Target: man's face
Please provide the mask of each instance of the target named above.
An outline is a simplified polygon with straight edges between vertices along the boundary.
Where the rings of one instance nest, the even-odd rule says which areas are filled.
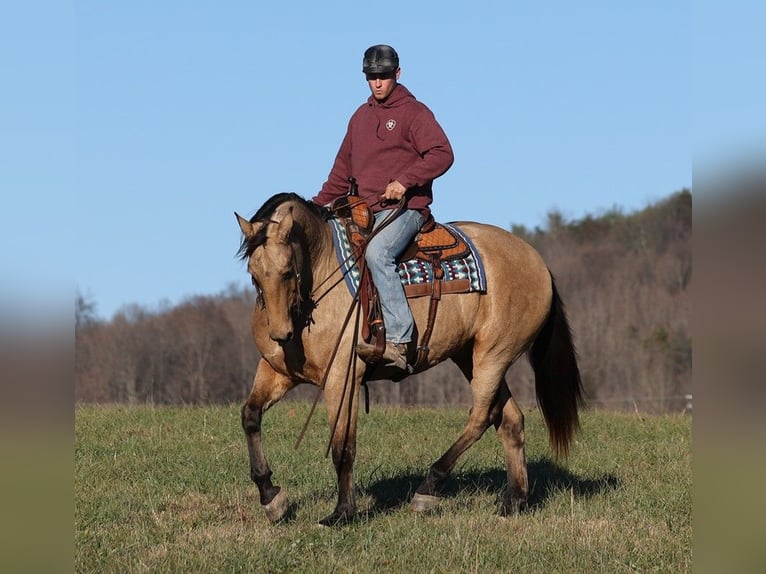
[[[388,98],[394,89],[400,74],[400,69],[397,67],[397,71],[383,74],[365,74],[373,97],[379,102],[383,102]]]

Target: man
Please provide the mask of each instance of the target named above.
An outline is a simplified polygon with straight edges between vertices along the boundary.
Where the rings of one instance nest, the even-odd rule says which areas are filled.
[[[412,341],[414,323],[397,270],[397,259],[411,241],[430,214],[433,180],[447,171],[453,162],[452,148],[444,132],[429,109],[417,100],[398,80],[401,73],[398,54],[389,45],[375,45],[364,51],[363,70],[372,95],[353,114],[331,171],[319,194],[312,201],[324,206],[347,193],[349,176],[357,179],[359,196],[370,205],[375,216],[375,228],[379,227],[392,212],[392,204],[405,197],[405,209],[369,242],[365,256],[373,281],[378,289],[386,334],[386,346],[382,357],[386,365],[407,370],[408,344]],[[370,360],[375,346],[362,341],[357,347],[357,353],[363,360]]]

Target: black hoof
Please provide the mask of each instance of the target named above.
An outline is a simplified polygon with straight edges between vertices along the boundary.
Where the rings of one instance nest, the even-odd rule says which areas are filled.
[[[504,501],[499,513],[502,517],[511,517],[516,516],[524,512],[527,508],[527,498],[516,498]]]
[[[353,521],[355,516],[353,512],[335,510],[335,512],[319,521],[319,524],[323,526],[332,527],[343,526]]]

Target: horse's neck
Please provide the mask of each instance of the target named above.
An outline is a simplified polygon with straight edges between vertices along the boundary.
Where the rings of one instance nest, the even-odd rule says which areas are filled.
[[[315,279],[321,281],[334,270],[331,264],[335,263],[334,252],[330,226],[324,221],[310,214],[306,213],[301,219],[301,225],[304,231],[306,242],[306,248],[308,252],[311,263],[312,273]]]
[[[336,270],[337,266],[337,261],[334,252],[330,225],[323,221],[319,227],[317,236],[310,246],[313,273],[315,280],[322,281]]]

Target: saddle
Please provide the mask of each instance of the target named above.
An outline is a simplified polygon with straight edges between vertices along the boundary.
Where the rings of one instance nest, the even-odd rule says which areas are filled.
[[[470,248],[464,239],[451,229],[437,222],[430,216],[413,239],[412,243],[399,258],[399,261],[406,261],[412,259],[423,261],[431,264],[434,271],[434,282],[438,281],[442,293],[461,293],[470,291],[470,279],[453,279],[449,281],[443,281],[443,274],[442,263],[466,258],[470,253]],[[405,286],[405,293],[408,298],[412,298],[431,295],[433,291],[433,284],[425,283],[419,284],[409,284]]]
[[[406,298],[430,296],[430,303],[427,324],[417,348],[417,354],[413,367],[414,371],[428,362],[429,344],[442,294],[467,292],[471,290],[470,279],[455,279],[444,281],[443,262],[466,258],[470,253],[470,248],[464,239],[447,227],[429,217],[400,257],[398,261],[419,260],[430,264],[433,271],[432,282],[404,285]],[[385,347],[385,329],[378,294],[370,274],[367,270],[363,255],[366,243],[373,230],[374,216],[370,207],[354,195],[341,198],[342,203],[334,205],[333,210],[344,227],[361,272],[359,291],[364,320],[362,328],[362,337],[369,342],[375,340],[376,351],[372,361],[381,356]]]

